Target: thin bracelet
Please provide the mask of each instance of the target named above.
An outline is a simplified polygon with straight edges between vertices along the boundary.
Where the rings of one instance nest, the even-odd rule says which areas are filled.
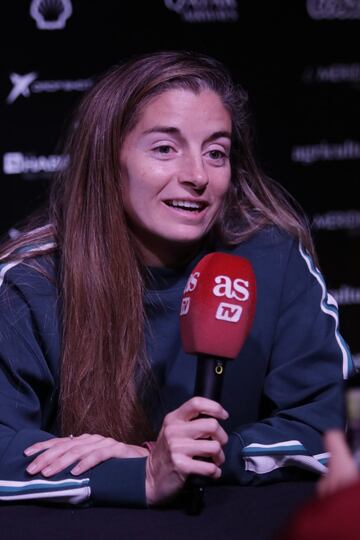
[[[155,444],[155,442],[153,441],[146,441],[141,445],[146,448],[151,452]]]

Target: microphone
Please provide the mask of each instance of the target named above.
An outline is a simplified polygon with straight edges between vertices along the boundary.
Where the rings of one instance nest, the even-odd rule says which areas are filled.
[[[255,275],[249,261],[245,258],[224,253],[210,253],[202,258],[193,270],[188,280],[183,293],[180,314],[180,331],[183,348],[186,353],[197,355],[197,369],[194,394],[220,402],[226,361],[236,359],[249,333],[255,313],[256,295],[256,284]],[[203,507],[204,477],[194,475],[191,479],[191,493],[189,513],[198,515]]]

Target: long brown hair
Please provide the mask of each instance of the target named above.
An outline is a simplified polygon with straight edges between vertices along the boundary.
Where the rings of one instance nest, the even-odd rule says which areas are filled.
[[[114,68],[101,78],[82,100],[72,123],[63,152],[69,157],[68,165],[58,175],[52,186],[49,209],[46,219],[50,225],[27,233],[5,247],[3,253],[11,250],[16,259],[19,248],[30,243],[55,241],[60,257],[59,291],[61,310],[62,344],[59,407],[62,434],[99,433],[126,442],[139,443],[149,436],[149,425],[141,399],[150,370],[144,349],[143,271],[142,264],[127,224],[123,205],[119,161],[120,150],[125,137],[135,125],[142,111],[152,98],[171,88],[185,88],[197,93],[206,88],[216,92],[231,115],[233,124],[231,159],[232,173],[231,185],[215,227],[224,242],[239,243],[267,225],[274,224],[300,239],[304,246],[315,256],[312,242],[305,219],[282,187],[262,174],[253,156],[249,123],[246,92],[233,82],[227,70],[216,60],[197,53],[172,51],[149,54],[134,58]]]

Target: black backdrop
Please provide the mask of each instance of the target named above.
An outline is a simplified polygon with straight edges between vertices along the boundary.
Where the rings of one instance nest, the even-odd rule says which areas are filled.
[[[191,49],[211,54],[226,63],[234,75],[249,91],[256,134],[256,152],[265,171],[278,180],[296,197],[310,217],[321,266],[329,288],[340,305],[340,328],[354,355],[356,363],[360,364],[360,333],[358,329],[360,298],[360,262],[359,252],[360,212],[356,188],[359,177],[360,143],[359,122],[360,98],[360,0],[198,0],[11,0],[0,4],[0,38],[2,42],[0,81],[0,137],[1,171],[0,234],[16,234],[16,224],[43,200],[53,171],[62,164],[56,146],[63,125],[84,90],[90,87],[94,78],[113,64],[132,54],[163,49]]]

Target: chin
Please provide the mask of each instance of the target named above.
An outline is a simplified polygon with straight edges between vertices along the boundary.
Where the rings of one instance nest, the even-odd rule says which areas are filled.
[[[163,237],[165,241],[178,243],[183,244],[188,244],[196,243],[202,240],[208,233],[210,228],[206,228],[206,230],[188,231],[181,231],[178,230],[171,234],[170,230],[168,235]]]
[[[185,247],[187,245],[191,246],[194,244],[198,243],[204,238],[205,234],[201,234],[203,235],[191,236],[177,236],[171,237],[164,239],[166,241],[170,243],[178,244]]]

